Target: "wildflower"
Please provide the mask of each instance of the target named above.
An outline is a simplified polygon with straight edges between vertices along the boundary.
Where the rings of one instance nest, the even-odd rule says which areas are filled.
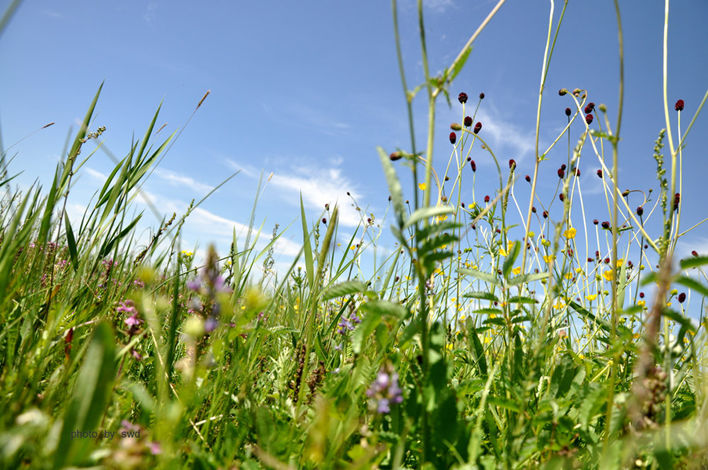
[[[559,168],[557,171],[558,176],[559,178],[563,178],[565,174],[564,170],[563,168]]]
[[[680,193],[676,193],[674,196],[673,203],[673,209],[674,211],[678,209],[678,207],[680,200]]]
[[[586,122],[587,124],[591,124],[593,120],[593,115],[591,114],[587,114],[585,117]]]
[[[601,223],[603,229],[608,229],[610,228],[610,224],[609,221],[603,221],[602,224]]]
[[[477,122],[474,127],[473,132],[477,135],[482,128],[482,124],[481,122]]]
[[[141,324],[142,320],[137,317],[137,312],[125,319],[124,322],[127,326],[131,328],[131,329]]]
[[[543,258],[545,262],[549,264],[554,260],[555,256],[553,255],[544,255]]]
[[[697,257],[698,257],[698,252],[695,250],[694,250],[691,252],[692,256]]]
[[[605,280],[609,282],[610,281],[614,280],[614,271],[612,270],[608,270],[602,273]]]
[[[683,303],[686,299],[686,295],[685,292],[683,292],[678,295],[678,301],[679,303]]]
[[[464,119],[464,126],[466,127],[470,127],[472,124],[472,119],[470,116],[466,116]]]
[[[566,109],[565,107],[565,115],[569,117],[571,114],[571,110],[568,106]]]
[[[392,161],[396,161],[402,158],[402,156],[401,152],[397,151],[395,151],[389,155],[390,160]]]
[[[587,296],[586,295],[586,299],[592,302],[593,301],[597,298],[597,294],[592,294]]]
[[[375,407],[377,412],[381,414],[390,413],[390,404],[397,404],[403,402],[403,395],[398,383],[398,375],[391,365],[387,364],[381,368],[376,378],[365,394],[372,399],[372,403]]]
[[[159,443],[155,441],[154,441],[150,443],[149,448],[152,455],[157,455],[162,453],[161,447]]]
[[[603,174],[602,169],[598,169],[596,173],[599,178],[603,178]]]
[[[595,104],[592,102],[590,102],[585,108],[584,110],[586,114],[589,114],[593,112],[594,110]]]
[[[500,248],[499,251],[499,255],[504,257],[508,256],[508,253],[506,249]]]
[[[327,223],[327,219],[326,218],[322,218],[322,224],[326,224]]]
[[[186,283],[187,288],[195,292],[200,290],[201,286],[201,282],[198,278],[194,278]]]
[[[489,195],[485,195],[484,200],[485,203],[489,203],[490,201],[490,197]]]
[[[521,270],[521,268],[520,267],[516,267],[512,269],[513,274],[518,275],[520,274]]]
[[[449,135],[449,139],[451,144],[455,144],[456,140],[456,136],[455,132],[451,132]]]
[[[569,280],[573,278],[573,274],[569,272],[570,273],[566,273],[564,277]]]
[[[678,111],[683,111],[684,107],[684,100],[680,99],[675,103],[675,110]]]
[[[548,211],[544,210],[542,214],[544,219],[548,218]]]
[[[468,99],[468,95],[464,92],[460,92],[458,96],[458,101],[462,104],[466,103]]]
[[[116,312],[120,313],[124,313],[132,315],[137,315],[137,310],[134,305],[133,301],[129,299],[120,302],[118,308],[117,306]]]
[[[560,193],[559,196],[560,201],[563,202],[565,198],[565,194],[564,193]]]
[[[638,206],[636,210],[636,212],[638,216],[642,216],[643,214],[643,208],[642,206]]]
[[[426,189],[426,183],[419,183],[418,186],[421,191],[425,191]]]
[[[479,94],[479,99],[481,100],[485,98],[485,94],[483,92]]]
[[[510,169],[514,169],[516,167],[516,163],[514,159],[510,159],[509,162],[509,167]]]
[[[192,251],[182,250],[181,253],[183,256],[189,258],[193,256],[193,252]]]
[[[474,160],[470,160],[471,168],[473,172],[476,172],[476,164]]]
[[[575,238],[577,232],[575,228],[572,227],[564,231],[564,235],[567,239],[571,239]]]
[[[616,267],[618,268],[622,266],[624,262],[624,260],[623,258],[619,258],[616,263]]]
[[[531,179],[529,175],[528,174],[525,176],[525,180],[530,183],[531,181]]]

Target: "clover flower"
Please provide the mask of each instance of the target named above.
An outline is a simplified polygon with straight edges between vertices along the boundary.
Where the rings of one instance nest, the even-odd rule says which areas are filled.
[[[389,413],[391,404],[400,404],[403,400],[402,391],[398,383],[398,375],[390,364],[386,364],[380,370],[376,378],[372,383],[366,393],[367,397],[371,399],[372,408],[375,408],[377,413],[382,414]]]

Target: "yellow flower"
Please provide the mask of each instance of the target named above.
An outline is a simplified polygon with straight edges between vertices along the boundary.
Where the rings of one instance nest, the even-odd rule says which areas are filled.
[[[590,301],[594,301],[597,297],[597,294],[592,294],[587,296],[586,295],[586,299]]]
[[[461,322],[465,321],[466,317],[465,315],[461,315],[459,319],[460,323]]]
[[[446,220],[449,217],[446,215],[441,215],[436,217],[436,221],[439,223]]]
[[[617,260],[616,267],[621,267],[624,261],[624,259],[620,258]]]
[[[554,260],[555,256],[553,255],[544,255],[543,258],[546,263],[550,263]]]
[[[604,272],[603,271],[603,276],[606,281],[610,281],[614,280],[614,271],[612,270],[608,270]]]
[[[418,186],[421,191],[425,191],[426,189],[426,184],[424,183],[419,183]]]
[[[449,342],[446,346],[446,348],[448,351],[452,351],[453,347],[454,346],[450,343]]]
[[[490,336],[485,336],[484,339],[484,344],[487,344],[491,342],[492,340]]]
[[[639,306],[644,307],[645,305],[645,301],[643,300],[639,300],[637,303]]]
[[[518,275],[520,274],[521,270],[521,268],[520,267],[516,267],[512,269],[513,274]]]
[[[564,303],[563,303],[559,301],[557,303],[553,305],[553,308],[557,309],[561,309],[565,307]]]
[[[569,280],[573,278],[573,274],[571,273],[566,273],[564,277]]]
[[[582,268],[578,267],[575,270],[575,272],[579,274],[582,273]]]
[[[531,231],[528,232],[528,237],[531,238],[535,237],[535,232]]]
[[[576,229],[571,227],[565,231],[563,235],[568,239],[572,239],[575,238],[576,234]]]
[[[499,255],[501,256],[505,256],[505,258],[508,254],[506,250],[502,248],[499,249]]]
[[[186,257],[191,257],[193,256],[193,252],[191,251],[183,250],[182,249],[181,254]]]

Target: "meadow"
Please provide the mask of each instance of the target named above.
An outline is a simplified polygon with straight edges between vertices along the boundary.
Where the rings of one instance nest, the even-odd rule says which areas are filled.
[[[301,251],[284,274],[274,270],[274,245],[283,232],[264,235],[252,224],[245,240],[234,236],[229,253],[218,253],[212,245],[203,261],[182,245],[181,232],[191,213],[227,180],[183,213],[165,217],[146,243],[138,243],[136,201],[152,169],[161,162],[177,134],[161,140],[156,136],[159,108],[142,136],[127,147],[79,222],[67,213],[76,176],[99,149],[104,129],[92,120],[102,89],[96,91],[80,128],[65,150],[49,187],[13,188],[16,173],[11,156],[2,151],[0,173],[0,468],[458,468],[708,468],[708,388],[705,310],[708,252],[678,258],[676,244],[690,229],[681,226],[683,158],[690,158],[685,142],[708,96],[692,97],[695,114],[685,118],[683,99],[669,101],[666,83],[667,39],[664,34],[664,105],[666,128],[657,129],[653,155],[642,157],[656,167],[656,180],[631,195],[618,185],[623,105],[623,37],[617,0],[619,101],[611,106],[590,101],[591,89],[547,90],[545,82],[567,2],[549,17],[538,98],[534,173],[517,173],[515,160],[501,161],[485,137],[484,123],[476,118],[485,93],[459,90],[454,83],[476,40],[504,2],[499,1],[449,66],[435,77],[428,70],[421,0],[418,4],[423,71],[422,84],[412,89],[402,61],[396,0],[392,0],[393,25],[410,132],[410,147],[376,149],[390,194],[388,211],[374,218],[365,215],[352,237],[340,235],[339,208],[333,200],[317,218],[308,217],[300,200]],[[567,101],[566,125],[547,149],[539,146],[540,113],[545,94],[557,93]],[[475,193],[477,170],[473,148],[495,162],[498,191],[489,195]],[[464,111],[449,129],[435,129],[436,103],[457,100]],[[362,269],[362,261],[373,250],[383,229],[398,242],[372,269]],[[427,101],[429,126],[423,139],[414,132],[413,100]],[[550,200],[541,200],[536,190],[541,172],[557,174],[557,187]],[[585,216],[584,199],[603,197],[608,211],[603,221]],[[600,195],[583,196],[580,172],[594,172],[604,188]],[[565,163],[552,168],[547,154],[567,146]],[[518,201],[513,189],[522,184],[532,188],[529,201]],[[449,135],[450,149],[434,148],[436,131]]]

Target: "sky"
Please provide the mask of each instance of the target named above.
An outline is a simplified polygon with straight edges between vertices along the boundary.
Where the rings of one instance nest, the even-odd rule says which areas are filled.
[[[183,245],[203,250],[211,241],[225,255],[234,226],[243,241],[261,174],[265,184],[256,209],[255,225],[262,228],[262,248],[276,225],[285,232],[274,250],[280,267],[287,265],[300,248],[299,194],[311,223],[322,217],[325,203],[341,205],[341,235],[353,234],[360,220],[373,214],[383,230],[377,242],[381,254],[391,253],[394,243],[388,232],[388,192],[376,148],[411,150],[405,104],[396,58],[390,2],[380,0],[281,2],[184,1],[62,2],[38,0],[23,2],[0,39],[0,130],[4,147],[12,161],[9,174],[22,172],[16,181],[24,189],[37,179],[47,188],[71,128],[75,131],[100,83],[104,85],[90,129],[105,125],[104,144],[113,154],[124,157],[133,138],[141,138],[159,105],[158,127],[164,125],[154,143],[178,131],[177,139],[142,189],[165,216],[183,213],[192,198],[198,199],[237,170],[241,171],[194,212],[185,228]],[[481,133],[499,158],[506,178],[507,159],[515,158],[519,175],[533,172],[537,97],[551,1],[508,1],[476,41],[466,65],[450,87],[451,107],[442,98],[437,105],[434,163],[441,172],[454,150],[448,140],[450,122],[462,122],[462,106],[455,98],[462,90],[470,96],[465,113],[473,112],[479,93],[486,94],[474,119],[484,123]],[[621,6],[625,45],[625,95],[619,158],[620,188],[645,191],[657,187],[652,149],[659,130],[665,127],[662,96],[663,1],[623,0]],[[556,93],[562,87],[588,89],[590,102],[605,104],[614,126],[618,100],[617,24],[612,1],[569,1],[549,70],[541,115],[540,146],[545,150],[567,123],[564,111],[573,101]],[[672,1],[669,19],[668,99],[674,136],[677,132],[673,102],[683,98],[682,130],[687,127],[708,86],[708,2],[701,0]],[[449,65],[494,5],[495,1],[425,0],[426,45],[432,74]],[[701,115],[688,136],[683,156],[682,229],[688,229],[706,217],[704,183],[708,164],[708,117]],[[399,23],[407,78],[410,88],[423,82],[415,1],[399,0]],[[597,158],[586,145],[580,164],[586,221],[610,220],[597,171]],[[101,150],[86,163],[73,190],[70,211],[77,218],[114,165]],[[478,201],[498,188],[497,170],[487,154],[476,147],[471,154],[478,166],[472,194],[470,167],[464,168],[463,201]],[[561,141],[541,165],[538,191],[542,200],[549,201],[557,186],[557,167],[567,159],[567,141]],[[702,225],[686,234],[677,250],[682,257],[694,250],[708,254],[708,226]],[[427,128],[427,98],[422,91],[413,103],[418,146],[422,148]],[[528,203],[529,185],[521,179],[513,191],[524,213]],[[146,211],[141,227],[154,227],[160,222],[138,198],[135,208]],[[570,131],[573,146],[584,127],[578,118]],[[406,196],[411,198],[410,178],[398,164]],[[657,210],[646,224],[656,234],[660,216]],[[630,195],[630,207],[641,204],[641,192]],[[557,200],[551,208],[551,219],[562,211]],[[573,224],[582,227],[582,215],[575,212]],[[555,24],[564,3],[556,1]],[[196,106],[209,89],[209,95],[195,113]]]

